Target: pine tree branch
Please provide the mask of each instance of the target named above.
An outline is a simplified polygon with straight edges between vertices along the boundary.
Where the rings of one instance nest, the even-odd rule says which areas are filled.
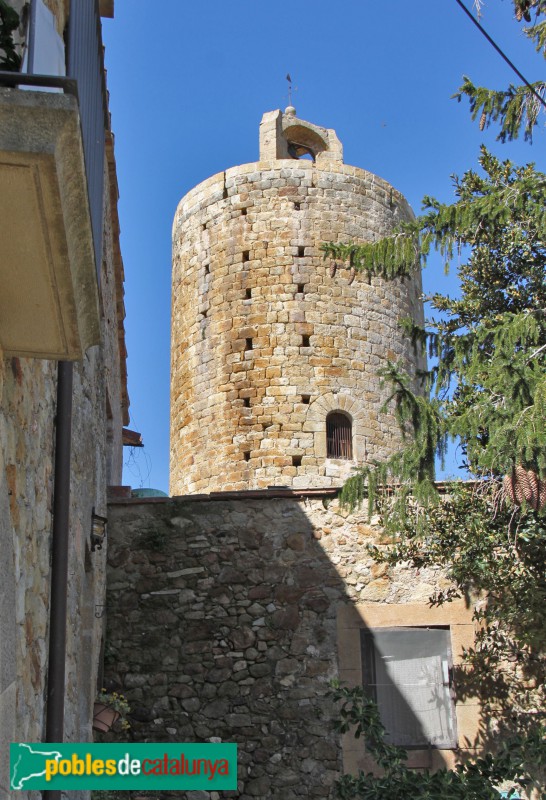
[[[420,267],[420,254],[419,231],[414,223],[405,223],[400,229],[390,236],[375,242],[340,244],[331,242],[320,245],[325,258],[330,258],[349,263],[349,267],[366,274],[369,281],[374,276],[380,276],[387,279],[402,278],[412,276]]]
[[[528,357],[527,362],[528,363],[543,351],[546,350],[546,344],[544,344],[534,352]]]
[[[532,27],[523,29],[528,38],[535,42],[536,50],[537,52],[542,54],[546,59],[546,21],[536,24]]]
[[[523,129],[525,140],[531,142],[534,127],[538,124],[539,113],[546,107],[545,95],[546,91],[546,82],[538,81],[529,85],[518,86],[510,85],[508,89],[503,91],[497,91],[475,86],[467,76],[463,76],[463,84],[453,96],[459,101],[465,96],[469,99],[471,116],[474,121],[479,115],[481,131],[492,123],[501,122],[501,128],[497,139],[503,142],[517,139]]]

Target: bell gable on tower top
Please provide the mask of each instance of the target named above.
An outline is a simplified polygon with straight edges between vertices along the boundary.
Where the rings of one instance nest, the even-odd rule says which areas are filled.
[[[279,109],[264,113],[260,125],[260,161],[267,161],[285,159],[297,159],[308,156],[318,164],[332,162],[343,163],[343,147],[334,130],[325,128],[297,118],[294,106],[288,106],[284,113]]]

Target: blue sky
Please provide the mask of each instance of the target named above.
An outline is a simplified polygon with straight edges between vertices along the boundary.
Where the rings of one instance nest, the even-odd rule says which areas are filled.
[[[495,142],[495,131],[482,132],[470,120],[466,104],[450,99],[466,73],[475,83],[500,88],[518,80],[453,0],[339,0],[335,6],[324,0],[299,4],[282,0],[211,0],[201,4],[179,0],[116,0],[114,20],[102,20],[120,191],[121,243],[126,275],[126,324],[131,426],[142,433],[146,448],[125,453],[124,482],[135,487],[148,486],[168,491],[171,226],[177,203],[190,188],[214,173],[258,158],[258,128],[262,113],[288,105],[286,73],[291,73],[294,85],[293,102],[300,118],[335,129],[344,146],[344,162],[373,171],[400,190],[418,214],[425,193],[446,202],[453,196],[450,176],[474,167],[482,141],[499,155],[519,163],[534,161],[544,171],[545,124],[536,133],[532,147],[522,141],[504,145]],[[509,0],[491,0],[483,6],[482,24],[531,82],[544,77],[544,63],[518,30]],[[457,292],[454,270],[447,278],[438,259],[433,259],[423,273],[425,291]]]

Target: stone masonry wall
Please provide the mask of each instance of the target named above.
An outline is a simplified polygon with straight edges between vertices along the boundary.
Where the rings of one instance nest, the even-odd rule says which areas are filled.
[[[359,608],[375,610],[375,624],[382,624],[377,614],[386,607],[389,624],[422,624],[422,618],[438,624],[427,603],[434,589],[448,586],[438,569],[387,568],[372,561],[365,545],[383,542],[379,531],[368,523],[365,513],[347,514],[334,499],[329,505],[315,492],[302,492],[300,497],[272,491],[219,494],[212,497],[117,502],[109,507],[109,536],[105,684],[126,694],[132,707],[131,730],[121,738],[158,742],[208,741],[213,737],[239,744],[238,790],[221,796],[275,800],[333,797],[332,784],[342,769],[359,766],[362,744],[342,746],[330,723],[335,711],[326,695],[329,681],[341,675],[350,682],[362,681],[355,659],[360,651],[359,635],[349,612]],[[459,659],[472,627],[464,609],[453,618],[454,657]],[[178,792],[176,798],[219,798],[216,792]],[[460,731],[461,747],[469,730],[462,713]],[[120,734],[112,733],[106,737],[115,742]]]
[[[377,370],[387,359],[400,360],[412,375],[422,365],[398,323],[400,316],[423,321],[420,279],[390,282],[358,275],[355,279],[341,266],[333,276],[331,260],[324,261],[319,247],[323,241],[370,241],[389,233],[398,222],[412,217],[405,199],[387,183],[364,170],[331,161],[322,166],[309,161],[288,159],[242,165],[211,177],[189,192],[179,204],[173,227],[171,437],[171,494],[289,485],[297,488],[339,486],[355,464],[386,458],[398,445],[397,425],[391,413],[379,413],[388,389],[381,389]],[[353,422],[353,460],[326,459],[326,414],[337,409],[346,413]]]

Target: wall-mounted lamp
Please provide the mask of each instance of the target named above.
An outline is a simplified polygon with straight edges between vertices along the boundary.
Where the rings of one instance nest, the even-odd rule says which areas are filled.
[[[99,550],[101,549],[106,536],[106,532],[107,518],[96,514],[93,508],[92,517],[91,540],[91,551]]]

